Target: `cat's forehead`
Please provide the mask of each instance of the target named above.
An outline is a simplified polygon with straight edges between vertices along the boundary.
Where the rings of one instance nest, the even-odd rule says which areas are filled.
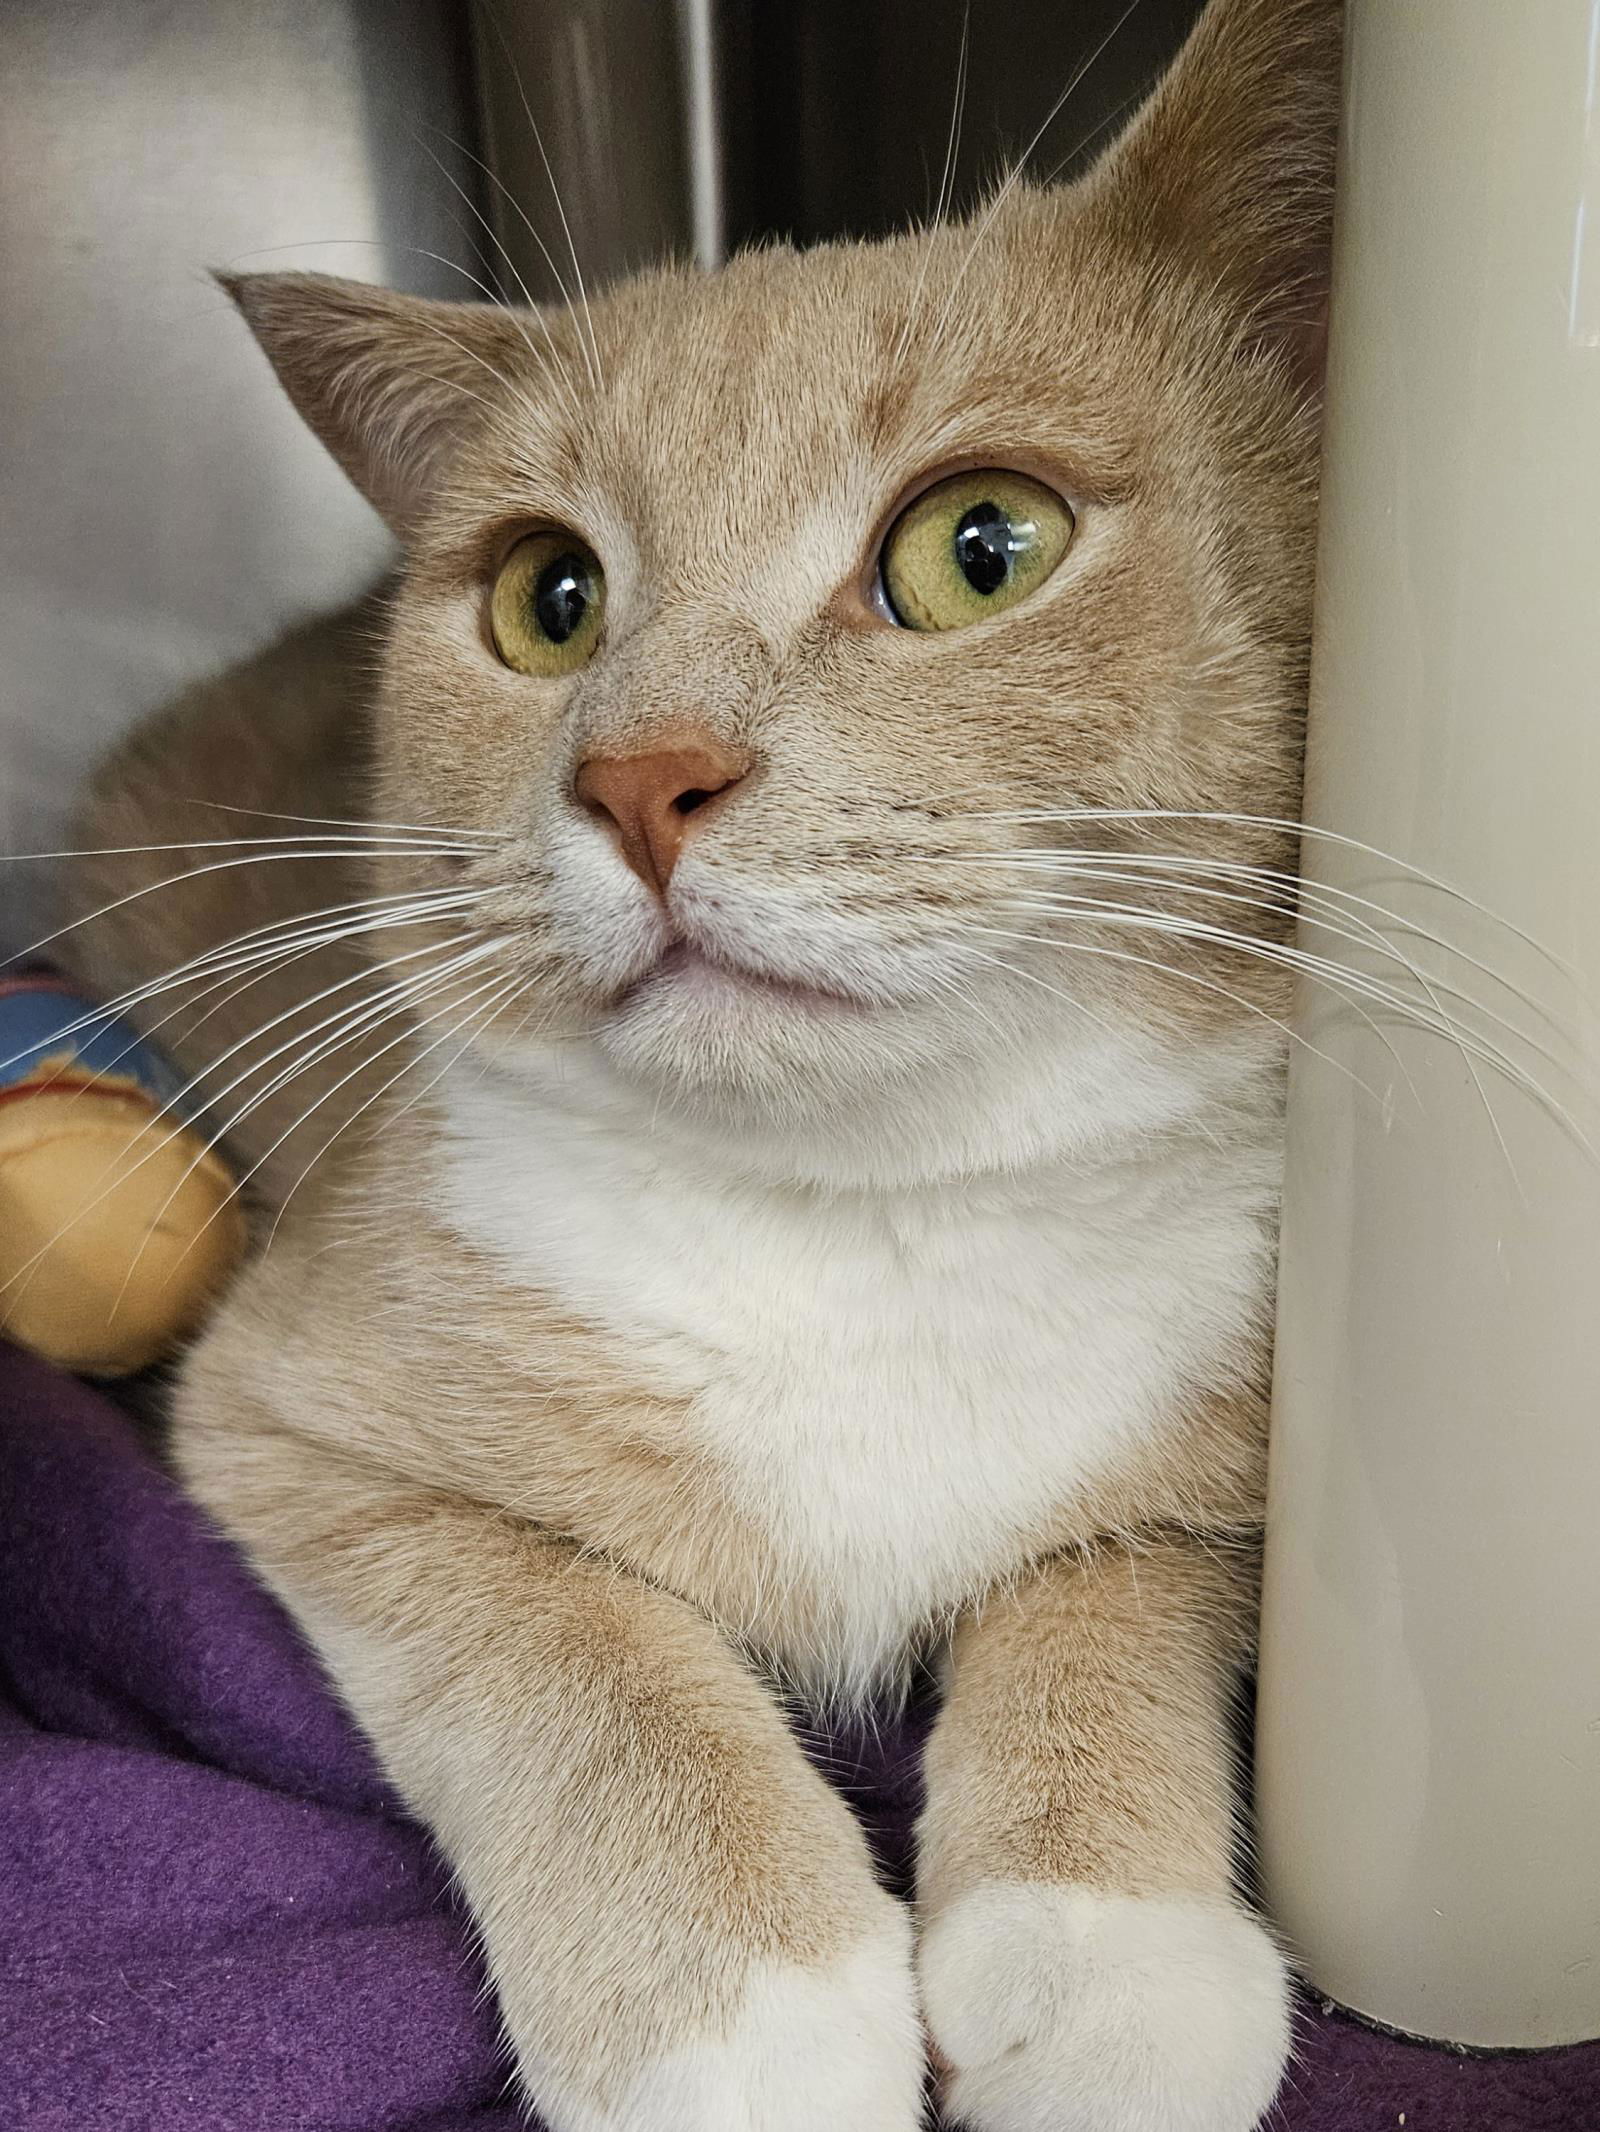
[[[783,567],[835,569],[899,489],[941,463],[1064,450],[1107,471],[1137,425],[1125,404],[1137,385],[1110,324],[1104,288],[1073,272],[1073,248],[1061,208],[1030,204],[991,227],[958,227],[877,244],[756,254],[711,277],[678,272],[635,284],[565,322],[562,357],[580,385],[572,410],[528,439],[528,477],[589,525],[624,533],[652,578],[772,557]]]
[[[625,514],[646,561],[661,569],[703,545],[770,544],[835,508],[847,515],[864,505],[884,456],[893,452],[893,275],[859,272],[864,260],[772,258],[745,263],[713,281],[674,277],[621,306],[600,356],[606,380],[589,421],[574,433],[574,473],[596,500]]]

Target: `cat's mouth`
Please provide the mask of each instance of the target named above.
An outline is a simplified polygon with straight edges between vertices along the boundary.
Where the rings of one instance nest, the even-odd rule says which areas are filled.
[[[613,1012],[623,1012],[644,999],[669,991],[713,1005],[723,1001],[732,1007],[760,1001],[806,1013],[865,1013],[871,1003],[860,995],[795,979],[711,952],[703,945],[680,938],[668,945],[654,965],[624,987],[613,1002]]]

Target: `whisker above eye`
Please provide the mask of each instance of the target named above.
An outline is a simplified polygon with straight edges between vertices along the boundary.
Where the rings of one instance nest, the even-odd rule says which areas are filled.
[[[603,375],[587,290],[572,230],[540,129],[533,116],[522,74],[496,11],[491,5],[486,11],[516,85],[523,112],[541,162],[567,247],[582,308],[587,347],[585,352],[596,391],[602,388]],[[570,307],[565,284],[522,206],[496,175],[495,180],[504,196],[510,199],[542,250]]]
[[[1141,0],[1130,0],[1097,43],[1080,63],[1017,158],[989,204],[954,276],[945,307],[930,339],[935,347],[941,343],[953,315],[956,299],[971,264],[984,243],[1003,206],[1020,181],[1044,137],[1141,4]]]
[[[582,405],[566,365],[561,361],[548,320],[534,299],[514,259],[488,217],[440,157],[421,136],[415,127],[412,135],[471,212],[510,271],[524,300],[525,311],[505,307],[533,359],[553,390],[563,395],[570,410],[576,415]],[[529,319],[538,325],[544,336],[549,359],[536,347],[524,321]],[[548,261],[566,300],[570,301],[554,261]],[[467,154],[453,139],[449,143],[459,153]]]
[[[970,48],[971,12],[970,0],[965,1],[955,86],[944,164],[938,193],[922,254],[917,281],[890,362],[891,375],[898,372],[906,355],[920,315],[937,238],[952,199],[960,136],[965,108]]]

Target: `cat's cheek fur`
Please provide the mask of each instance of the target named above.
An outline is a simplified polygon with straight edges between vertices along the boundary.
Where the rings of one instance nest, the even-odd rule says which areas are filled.
[[[1261,1925],[1225,1900],[1190,1897],[1137,1897],[1089,1889],[995,1881],[971,1890],[928,1926],[918,1955],[923,2001],[935,2049],[952,2070],[944,2090],[947,2112],[971,2132],[1252,2132],[1279,2088],[1290,2042],[1288,1980],[1282,1957]]]
[[[912,1975],[909,1920],[897,1905],[866,1939],[824,1969],[767,1964],[752,1973],[741,2005],[727,2033],[690,2039],[645,2067],[621,2103],[604,2109],[560,2098],[532,2066],[529,2085],[554,2132],[817,2132],[914,2132],[920,2121],[925,2059]]]

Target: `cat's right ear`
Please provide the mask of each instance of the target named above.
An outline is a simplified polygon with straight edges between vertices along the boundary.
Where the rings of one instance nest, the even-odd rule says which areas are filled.
[[[1308,387],[1319,380],[1326,317],[1342,35],[1342,0],[1209,0],[1165,80],[1085,181],[1086,191],[1142,245],[1152,244],[1199,265],[1215,286],[1231,294],[1247,343],[1275,346]]]
[[[353,482],[403,538],[414,522],[466,429],[503,395],[505,370],[528,346],[522,329],[507,311],[488,303],[452,303],[404,296],[366,284],[319,274],[281,272],[215,276],[252,329],[294,406]]]

